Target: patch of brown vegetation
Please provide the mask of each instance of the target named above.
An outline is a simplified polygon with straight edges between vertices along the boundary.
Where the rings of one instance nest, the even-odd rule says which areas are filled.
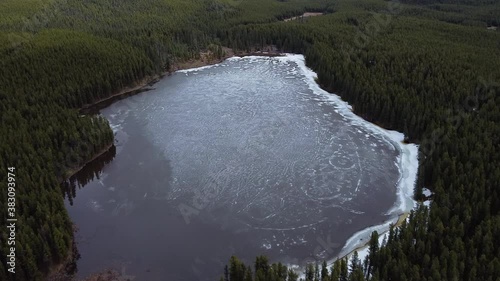
[[[317,16],[323,15],[325,13],[317,12],[307,12],[303,14],[302,15],[289,18],[288,18],[281,20],[286,22],[288,21],[295,20],[308,17]]]
[[[208,51],[203,51],[199,53],[199,58],[195,59],[191,59],[186,61],[182,61],[176,62],[170,70],[170,72],[174,72],[180,70],[205,66],[219,63],[230,57],[234,56],[234,53],[232,49],[224,47],[222,47],[223,54],[222,57],[217,57],[212,51],[206,50]]]
[[[254,47],[244,51],[242,50],[234,51],[233,49],[226,47],[222,47],[222,51],[223,55],[219,57],[211,51],[203,51],[199,53],[199,58],[195,59],[191,59],[186,61],[181,61],[174,63],[169,72],[174,72],[180,70],[200,67],[220,63],[229,58],[235,56],[278,56],[283,54],[273,45],[269,45],[262,47]]]
[[[199,52],[199,57],[200,58],[174,62],[170,69],[166,70],[158,75],[148,76],[140,80],[133,83],[129,86],[124,88],[117,92],[105,98],[98,100],[91,104],[84,105],[81,109],[84,110],[91,108],[99,104],[114,100],[118,97],[126,95],[130,95],[135,92],[139,92],[149,85],[150,86],[159,81],[164,76],[179,70],[194,68],[220,63],[229,58],[235,56],[277,56],[282,55],[274,45],[270,45],[260,48],[256,47],[252,48],[248,51],[234,51],[233,49],[226,47],[222,47],[222,56],[218,57],[210,50]]]

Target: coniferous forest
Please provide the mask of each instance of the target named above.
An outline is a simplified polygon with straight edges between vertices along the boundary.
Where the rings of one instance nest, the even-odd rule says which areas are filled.
[[[415,190],[416,199],[422,199],[424,186],[433,192],[431,207],[422,206],[410,214],[409,221],[391,230],[386,241],[379,246],[377,233],[372,234],[368,259],[339,260],[332,265],[308,265],[305,274],[306,280],[472,280],[500,280],[500,28],[500,1],[494,0],[144,0],[137,1],[93,0],[0,0],[0,183],[0,225],[7,226],[9,173],[15,170],[16,242],[16,275],[8,273],[9,234],[3,227],[0,233],[0,280],[42,280],[69,257],[73,250],[73,227],[64,205],[62,182],[88,161],[113,145],[113,134],[105,118],[82,114],[80,108],[106,98],[140,82],[173,69],[178,63],[199,58],[201,52],[211,48],[228,47],[238,51],[258,50],[274,44],[280,51],[304,54],[308,66],[318,73],[318,82],[324,89],[338,94],[352,105],[357,114],[376,124],[405,133],[408,141],[419,144],[419,172]],[[299,276],[281,264],[272,264],[262,255],[249,266],[233,256],[221,274],[223,280],[297,280]],[[321,12],[325,15],[282,21],[305,12]]]

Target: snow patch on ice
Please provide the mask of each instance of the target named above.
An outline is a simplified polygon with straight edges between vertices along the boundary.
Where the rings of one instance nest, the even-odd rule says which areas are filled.
[[[271,243],[265,243],[262,245],[262,249],[263,248],[267,250],[271,249],[272,247]]]
[[[194,68],[178,70],[176,72],[181,73],[190,74],[188,73],[200,71],[206,69],[207,69],[221,65],[219,64],[214,64],[212,65],[208,65]]]
[[[120,124],[112,124],[110,121],[110,126],[113,132],[113,133],[117,133],[117,132],[122,130],[122,125]]]
[[[358,251],[358,257],[360,261],[363,261],[369,254],[369,247],[364,247]],[[388,233],[387,235],[387,233],[383,233],[385,234],[379,236],[378,241],[379,245],[383,245],[382,244],[385,238],[387,240]],[[350,257],[351,256],[347,257],[350,258]]]
[[[332,262],[339,258],[343,257],[354,251],[354,250],[365,246],[368,242],[373,231],[377,231],[379,233],[385,233],[389,229],[391,224],[395,224],[398,220],[398,216],[394,218],[387,221],[383,224],[375,226],[371,226],[356,233],[349,239],[347,241],[344,247],[338,255]],[[379,235],[382,236],[384,235]],[[359,255],[359,250],[358,253]]]
[[[426,197],[429,197],[433,194],[429,189],[425,188],[423,188],[422,193],[423,191],[423,195]]]

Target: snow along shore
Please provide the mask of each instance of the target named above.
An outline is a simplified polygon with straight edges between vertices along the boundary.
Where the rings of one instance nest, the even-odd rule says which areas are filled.
[[[394,206],[386,213],[393,217],[382,224],[366,228],[357,232],[350,238],[346,242],[341,251],[336,258],[328,262],[329,264],[338,258],[344,257],[355,250],[365,245],[369,240],[370,236],[373,231],[377,231],[380,235],[388,231],[391,224],[396,224],[400,216],[409,212],[417,206],[417,202],[413,198],[414,188],[416,180],[418,167],[418,146],[414,144],[407,144],[403,143],[404,135],[399,132],[384,129],[367,121],[353,113],[352,108],[349,104],[341,99],[338,95],[330,93],[322,89],[316,82],[317,74],[305,65],[305,59],[303,55],[287,54],[284,56],[275,58],[284,61],[289,61],[297,64],[305,76],[310,89],[316,94],[335,105],[339,113],[354,124],[362,126],[370,130],[373,134],[381,137],[392,144],[400,152],[397,162],[400,172],[400,176],[397,185],[397,199]]]
[[[267,59],[276,60],[285,63],[296,63],[304,76],[304,81],[308,84],[309,88],[315,94],[334,105],[338,112],[353,124],[362,126],[370,130],[372,134],[377,135],[393,145],[399,152],[399,156],[396,164],[399,168],[400,174],[396,189],[397,197],[395,204],[387,213],[392,218],[379,225],[371,226],[361,230],[352,235],[346,242],[339,254],[334,259],[326,261],[329,265],[339,258],[345,257],[351,254],[355,249],[360,249],[360,259],[364,258],[361,254],[367,254],[366,246],[369,241],[371,233],[377,231],[383,240],[384,233],[388,232],[391,224],[396,224],[400,217],[408,213],[417,206],[417,202],[413,199],[414,187],[416,180],[418,168],[418,146],[415,144],[407,144],[403,143],[404,137],[403,133],[382,128],[365,120],[353,113],[351,105],[344,101],[337,95],[323,90],[316,82],[317,74],[305,65],[305,59],[303,55],[293,54],[285,54],[282,56],[278,56]],[[243,57],[232,57],[227,60],[255,60],[265,58],[262,56],[247,56]],[[184,73],[202,70],[219,65],[220,64],[213,65],[178,71]],[[302,270],[301,266],[294,265],[289,267]]]

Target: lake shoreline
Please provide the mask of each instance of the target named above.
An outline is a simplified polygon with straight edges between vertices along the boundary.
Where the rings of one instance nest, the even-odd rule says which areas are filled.
[[[71,246],[69,247],[67,255],[60,263],[54,264],[48,268],[47,279],[53,281],[72,281],[74,272],[76,269],[76,263],[79,257],[78,247],[73,235],[73,238],[71,242]],[[72,229],[74,235],[77,231],[77,228],[75,224],[72,223]]]
[[[52,265],[48,268],[48,275],[47,273],[48,280],[61,281],[72,280],[68,273],[68,268],[73,267],[77,260],[79,255],[78,249],[74,235],[76,233],[77,229],[76,225],[72,222],[73,228],[73,236],[71,242],[71,246],[68,250],[67,256],[60,262]],[[111,143],[107,145],[101,150],[94,154],[91,158],[80,165],[76,168],[66,171],[62,179],[60,180],[61,184],[63,183],[79,172],[84,168],[90,163],[97,159],[101,156],[110,151],[114,145],[114,140]]]
[[[353,234],[346,242],[338,255],[332,259],[325,260],[330,266],[336,260],[349,257],[354,251],[365,248],[369,240],[371,233],[376,230],[381,235],[388,232],[391,225],[400,225],[415,207],[417,203],[413,198],[418,168],[418,145],[405,142],[405,137],[403,133],[386,129],[365,119],[361,116],[355,113],[351,105],[345,101],[337,94],[326,91],[316,82],[317,74],[313,70],[306,66],[304,55],[299,55],[287,54],[286,59],[296,62],[309,79],[309,85],[311,90],[318,95],[324,98],[338,107],[340,114],[349,119],[354,123],[362,126],[370,130],[373,134],[377,134],[393,145],[400,153],[397,163],[400,174],[396,188],[396,193],[397,199],[392,208],[387,211],[386,215],[393,217],[377,225],[369,226]],[[302,265],[298,265],[300,269]]]
[[[232,57],[242,57],[253,56],[274,57],[285,55],[274,46],[266,46],[262,50],[254,48],[253,50],[248,51],[234,50],[226,47],[222,47],[223,49],[224,55],[219,58],[213,57],[213,53],[210,52],[206,53],[200,52],[200,58],[185,61],[175,62],[170,69],[151,76],[147,76],[140,80],[132,83],[132,84],[107,97],[100,99],[92,103],[86,104],[80,108],[80,112],[85,112],[106,103],[110,103],[124,96],[129,96],[150,90],[152,86],[166,76],[172,75],[174,73],[181,70],[185,70],[218,64]]]
[[[68,180],[70,178],[76,174],[84,168],[85,166],[101,156],[110,150],[113,146],[114,145],[114,141],[111,142],[111,143],[107,145],[102,149],[93,155],[93,157],[86,161],[81,165],[76,168],[68,170],[65,175],[62,181]]]
[[[403,154],[402,148],[406,145],[401,141],[395,139],[395,134],[401,135],[403,134],[392,131],[389,131],[385,129],[380,127],[375,124],[361,118],[361,116],[357,115],[353,112],[351,107],[346,102],[341,100],[337,95],[322,90],[334,99],[338,99],[341,101],[337,103],[339,101],[332,101],[336,104],[342,106],[358,119],[362,119],[365,123],[369,123],[369,126],[371,130],[378,134],[382,134],[393,143],[393,145],[397,146],[400,151],[400,153]],[[298,56],[296,55],[276,53],[248,52],[243,53],[237,53],[239,54],[232,53],[231,56],[228,56],[215,61],[208,62],[208,61],[203,62],[202,59],[203,64],[193,67],[188,67],[188,65],[180,66],[173,71],[167,73],[170,74],[177,71],[182,70],[188,70],[195,69],[206,66],[215,65],[222,62],[227,59],[231,57],[240,57],[259,56],[261,57],[266,56],[271,57],[282,56],[286,59],[290,56]],[[408,206],[400,207],[395,207],[388,213],[394,215],[396,211],[403,211],[402,213],[400,212],[397,217],[390,219],[379,226],[385,226],[388,221],[392,222],[396,218],[399,224],[407,215],[409,211],[400,209],[404,209]],[[334,259],[342,258],[350,255],[354,251],[363,248],[369,240],[360,239],[364,242],[362,243],[356,243],[356,247],[344,255]],[[303,67],[306,67],[310,72],[315,73],[305,66],[305,59],[301,54]],[[400,183],[398,183],[398,187],[396,189],[399,197],[401,197]],[[136,91],[141,89],[139,85],[131,89]],[[370,226],[360,231],[364,231],[369,230],[374,226]],[[131,92],[130,91],[119,94],[124,95]],[[348,239],[351,239],[360,232],[352,234],[354,236]],[[320,88],[320,86],[313,80],[316,86]],[[399,164],[399,165],[403,165],[400,158]],[[144,87],[150,83],[146,83],[141,87]],[[201,62],[199,61],[192,63],[198,64]],[[374,129],[373,127],[377,127],[379,129]],[[193,66],[193,64],[189,64],[189,66]],[[98,158],[97,156],[92,159]],[[109,98],[105,99],[109,101]],[[98,155],[100,155],[105,152],[103,152]],[[401,158],[404,156],[401,154]],[[401,175],[403,172],[401,169]],[[403,195],[409,195],[408,193]],[[95,103],[99,104],[100,102]],[[302,67],[302,65],[298,66]],[[117,96],[118,94],[114,95]]]
[[[86,112],[107,103],[112,103],[120,98],[134,95],[152,89],[147,87],[153,85],[164,77],[171,75],[177,71],[219,64],[231,57],[260,56],[274,57],[283,55],[283,53],[277,51],[274,46],[267,46],[268,51],[253,50],[251,51],[236,51],[223,47],[225,55],[221,58],[204,60],[203,58],[175,63],[173,67],[169,70],[152,76],[148,76],[127,86],[116,93],[89,104],[85,104],[80,108],[80,112]],[[66,280],[67,277],[66,270],[67,265],[75,261],[75,252],[76,246],[74,237],[72,243],[73,247],[69,250],[66,258],[59,263],[55,264],[50,267],[48,277],[60,280]],[[96,153],[89,159],[79,166],[73,169],[67,170],[61,181],[63,182],[71,178],[92,162],[109,151],[114,146],[114,139],[112,142]],[[84,280],[93,280],[96,278],[105,277],[111,280],[119,280],[121,274],[111,269],[101,272],[97,272]]]

